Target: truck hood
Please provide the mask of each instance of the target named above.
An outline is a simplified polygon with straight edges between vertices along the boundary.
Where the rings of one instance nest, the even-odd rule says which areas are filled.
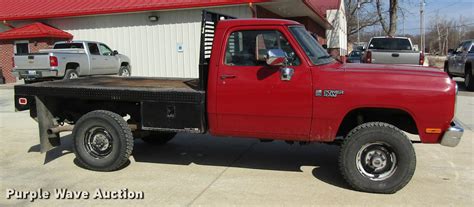
[[[426,76],[443,77],[443,78],[448,77],[446,73],[439,69],[429,67],[425,67],[413,65],[414,66],[408,65],[397,65],[375,64],[354,64],[349,63],[345,64],[341,64],[340,68],[347,72],[353,72],[376,73],[383,73],[387,75],[391,74],[398,75]]]

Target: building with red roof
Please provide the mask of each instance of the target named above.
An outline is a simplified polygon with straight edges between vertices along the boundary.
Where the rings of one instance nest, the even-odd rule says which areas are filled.
[[[166,0],[136,0],[130,1],[116,0],[0,0],[0,46],[2,53],[0,57],[0,66],[4,74],[10,72],[12,65],[11,58],[14,52],[33,52],[38,50],[37,46],[46,47],[51,46],[54,41],[69,39],[91,40],[103,42],[131,58],[133,70],[133,75],[145,76],[193,78],[198,76],[197,68],[199,57],[199,47],[201,11],[205,9],[242,18],[284,18],[298,21],[305,25],[309,31],[318,35],[318,40],[322,43],[326,42],[326,31],[334,26],[328,21],[325,6],[320,5],[318,0]],[[13,82],[10,77],[8,81]]]

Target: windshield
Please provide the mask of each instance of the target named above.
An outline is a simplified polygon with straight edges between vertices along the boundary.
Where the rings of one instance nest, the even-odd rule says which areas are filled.
[[[291,32],[298,42],[301,47],[304,51],[307,56],[309,57],[313,64],[318,65],[327,64],[333,62],[334,60],[327,52],[317,41],[314,37],[309,34],[303,26],[291,26],[289,28]]]
[[[375,38],[370,42],[369,49],[373,49],[392,50],[412,50],[411,44],[409,40],[408,39],[394,38]]]

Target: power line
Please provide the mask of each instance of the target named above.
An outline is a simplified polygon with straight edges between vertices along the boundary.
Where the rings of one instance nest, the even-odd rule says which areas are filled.
[[[459,25],[447,27],[450,28],[456,28],[468,26],[474,25],[474,21],[473,23],[470,23]],[[420,28],[421,27],[418,27],[414,28],[405,28],[405,30],[419,30]],[[428,29],[433,29],[436,27],[428,27],[430,28],[425,28]],[[446,28],[445,26],[444,28]]]
[[[437,12],[438,11],[442,9],[446,9],[445,8],[453,6],[460,3],[464,3],[462,2],[458,2],[460,1],[456,2],[455,2],[446,6],[440,7],[441,8],[431,9],[427,11],[425,11],[426,14],[431,13]]]

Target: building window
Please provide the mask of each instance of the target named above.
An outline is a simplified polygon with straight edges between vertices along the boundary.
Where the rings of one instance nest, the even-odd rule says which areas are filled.
[[[15,41],[14,44],[14,53],[17,54],[28,54],[29,52],[29,41],[25,40],[21,41]]]

